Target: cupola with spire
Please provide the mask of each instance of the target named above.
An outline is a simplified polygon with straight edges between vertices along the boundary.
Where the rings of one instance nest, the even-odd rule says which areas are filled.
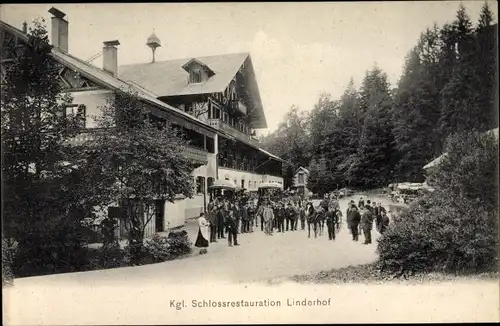
[[[160,40],[155,33],[153,29],[153,33],[148,37],[146,45],[151,48],[152,52],[152,63],[156,62],[155,61],[155,54],[156,48],[161,47],[161,43]]]

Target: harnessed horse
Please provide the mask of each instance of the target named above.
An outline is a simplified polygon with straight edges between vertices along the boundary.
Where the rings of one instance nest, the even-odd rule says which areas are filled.
[[[313,229],[315,238],[317,238],[318,234],[318,230],[320,236],[322,235],[324,226],[325,218],[324,214],[322,210],[316,210],[313,205],[312,203],[307,203],[305,207],[305,216],[307,221],[308,229],[308,238],[312,237],[311,236],[311,225],[313,225]]]

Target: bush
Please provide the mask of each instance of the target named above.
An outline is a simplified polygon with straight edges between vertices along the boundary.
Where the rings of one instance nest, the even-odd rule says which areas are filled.
[[[170,232],[168,236],[168,240],[169,247],[170,259],[174,259],[180,257],[190,254],[192,251],[192,244],[188,238],[188,234],[185,230],[181,230],[183,231]]]
[[[100,269],[105,269],[126,266],[126,257],[127,251],[121,248],[118,242],[114,242],[107,245],[102,245],[99,249],[89,252],[90,260],[89,269],[93,270]]]
[[[150,257],[153,263],[163,262],[169,259],[171,255],[170,250],[170,246],[167,237],[162,237],[157,234],[155,234],[151,239],[147,240],[144,246],[144,249]]]
[[[180,231],[169,233],[168,237],[162,237],[156,234],[152,238],[145,241],[144,246],[142,246],[141,259],[139,263],[140,265],[162,262],[175,259],[190,254],[192,251],[192,245],[188,237],[188,233],[184,230]],[[124,259],[126,264],[131,264],[130,247],[128,246],[124,249],[127,253]]]
[[[423,271],[468,272],[478,272],[498,266],[498,210],[496,178],[491,175],[498,167],[497,155],[498,146],[495,140],[490,137],[473,133],[451,136],[447,148],[448,157],[430,175],[436,189],[434,193],[411,205],[409,209],[393,220],[387,231],[378,241],[379,268],[392,272],[419,272]]]
[[[16,250],[16,254],[13,261],[13,272],[16,277],[23,277],[80,271],[88,265],[88,257],[86,248],[84,248],[80,233],[81,227],[74,223],[61,221],[60,223],[52,225],[45,225],[41,222],[35,225],[28,226],[27,230],[23,236],[16,239],[17,245]]]
[[[14,280],[14,275],[12,269],[13,260],[14,256],[14,249],[10,246],[9,245],[5,239],[3,239],[2,242],[2,286],[8,285],[12,285]]]

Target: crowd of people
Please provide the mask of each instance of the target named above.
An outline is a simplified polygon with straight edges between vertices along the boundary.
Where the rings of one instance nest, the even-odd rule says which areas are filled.
[[[347,225],[349,230],[352,235],[352,241],[359,241],[359,234],[363,233],[365,240],[363,244],[372,244],[372,234],[373,224],[375,221],[376,228],[379,233],[383,235],[389,224],[389,218],[387,214],[387,210],[380,203],[372,203],[369,199],[365,202],[361,196],[357,206],[353,200],[350,201],[346,214],[347,216]]]
[[[230,247],[239,246],[238,239],[239,234],[251,233],[259,229],[267,235],[272,236],[275,231],[281,233],[298,231],[300,222],[300,230],[306,230],[306,222],[309,229],[313,219],[315,231],[317,222],[322,233],[324,221],[326,223],[329,240],[335,240],[336,235],[339,231],[342,220],[342,213],[338,202],[338,198],[334,195],[325,195],[319,206],[314,208],[311,200],[296,197],[270,198],[262,198],[258,201],[245,197],[237,197],[232,199],[218,195],[208,206],[206,215],[202,213],[198,220],[199,230],[195,246],[201,248],[200,253],[204,255],[209,244],[227,240]],[[389,220],[386,209],[379,203],[372,203],[367,199],[366,204],[362,197],[357,206],[351,199],[346,213],[348,230],[352,235],[352,241],[358,241],[360,232],[364,234],[365,239],[364,244],[372,244],[371,233],[373,222],[375,222],[377,230],[382,233],[386,230]]]

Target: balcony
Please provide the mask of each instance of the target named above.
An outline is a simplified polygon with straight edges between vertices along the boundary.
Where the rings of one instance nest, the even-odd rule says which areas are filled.
[[[209,125],[214,128],[225,132],[239,140],[243,141],[244,142],[248,142],[255,146],[258,146],[259,144],[256,138],[237,129],[222,121],[223,120],[215,119],[209,119]]]
[[[185,146],[184,151],[184,155],[193,160],[199,161],[205,164],[208,164],[208,152],[205,151],[191,146]]]
[[[208,152],[198,148],[190,146],[184,146],[184,152],[185,156],[193,160],[198,161],[204,164],[208,164]],[[73,146],[77,146],[81,145],[85,142],[91,140],[95,138],[95,133],[91,132],[83,132],[67,142]]]

